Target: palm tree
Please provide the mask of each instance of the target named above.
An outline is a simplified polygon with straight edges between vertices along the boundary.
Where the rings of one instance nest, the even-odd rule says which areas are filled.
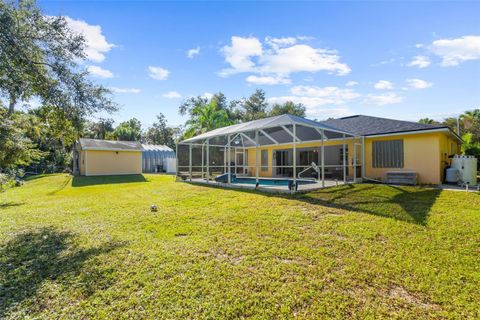
[[[421,119],[417,122],[424,124],[438,124],[438,122],[432,119],[428,118],[423,118]]]
[[[219,109],[217,106],[217,101],[213,98],[209,103],[205,104],[198,105],[193,108],[191,112],[192,118],[186,122],[187,128],[184,135],[184,138],[188,138],[208,131],[229,125],[233,124],[233,122],[229,117],[227,112],[223,109]]]
[[[460,115],[460,120],[463,122],[465,130],[469,130],[474,124],[480,122],[480,109],[476,109],[469,111],[465,111],[464,114]]]

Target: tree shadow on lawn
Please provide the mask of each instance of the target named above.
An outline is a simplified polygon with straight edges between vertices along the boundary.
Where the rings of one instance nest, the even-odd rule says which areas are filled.
[[[81,187],[97,185],[112,184],[132,183],[145,182],[149,181],[141,174],[136,174],[134,175],[122,175],[100,176],[74,176],[72,182],[72,187]]]
[[[379,186],[358,184],[352,185],[346,189],[337,190],[333,188],[295,195],[292,198],[312,204],[338,208],[350,211],[367,213],[374,215],[422,225],[426,225],[428,221],[428,216],[432,207],[442,191],[438,189],[430,188],[406,187],[402,187],[383,185]]]
[[[35,180],[44,178],[49,176],[49,174],[32,174],[34,175],[29,175],[24,177],[24,181],[33,181]]]
[[[82,286],[81,290],[84,295],[89,295],[101,288],[109,285],[106,281],[106,274],[113,270],[97,270],[92,258],[109,252],[123,245],[116,243],[88,249],[78,249],[74,243],[75,237],[73,233],[58,231],[52,228],[43,228],[41,229],[20,233],[7,243],[0,247],[0,319],[6,317],[9,311],[25,300],[34,297],[44,281],[55,281],[66,288],[70,287],[80,274]],[[82,271],[83,268],[88,268],[88,272]]]
[[[68,175],[69,176],[66,176],[63,182],[59,187],[52,191],[47,194],[49,195],[54,195],[59,192],[63,190],[63,189],[69,185],[72,179],[72,176]]]
[[[15,202],[9,201],[11,202],[1,202],[0,205],[0,210],[3,209],[7,209],[11,207],[16,207],[20,206],[24,204],[23,202]]]
[[[330,187],[323,189],[302,193],[292,194],[273,193],[244,189],[232,189],[237,191],[260,194],[267,197],[275,197],[300,201],[313,205],[318,205],[379,216],[421,225],[426,225],[428,221],[428,216],[433,205],[441,193],[441,189],[414,187],[401,187],[385,185],[363,184],[348,184],[335,187]],[[202,184],[202,186],[208,187],[221,188],[220,186]]]

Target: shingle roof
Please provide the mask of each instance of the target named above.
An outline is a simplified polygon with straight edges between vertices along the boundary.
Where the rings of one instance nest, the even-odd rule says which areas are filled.
[[[354,133],[357,135],[362,136],[396,133],[413,131],[432,130],[430,129],[449,128],[444,125],[427,124],[383,118],[363,115],[352,116],[321,121],[321,123],[346,131]]]
[[[94,139],[81,138],[79,141],[82,150],[102,150],[125,151],[142,151],[142,146],[140,142],[128,141],[118,141],[106,140]]]

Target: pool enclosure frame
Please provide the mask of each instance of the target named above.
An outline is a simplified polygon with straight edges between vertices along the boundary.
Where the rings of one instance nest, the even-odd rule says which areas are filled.
[[[210,159],[211,147],[223,148],[223,165],[224,173],[227,173],[227,185],[232,184],[232,168],[234,168],[234,173],[238,175],[238,167],[244,173],[253,166],[255,173],[255,180],[257,184],[261,178],[258,170],[263,167],[259,158],[260,154],[259,147],[280,146],[285,145],[292,150],[293,161],[292,165],[281,166],[267,165],[267,168],[292,168],[293,177],[287,179],[293,180],[294,187],[296,187],[299,173],[297,169],[297,158],[299,143],[302,149],[302,143],[319,143],[320,148],[319,161],[317,168],[316,180],[321,183],[321,187],[325,187],[325,167],[342,167],[343,183],[347,183],[347,167],[353,167],[353,182],[364,176],[364,137],[353,134],[318,122],[296,116],[286,114],[239,124],[213,130],[177,143],[176,147],[177,161],[177,179],[183,168],[188,168],[188,175],[182,175],[183,180],[192,181],[193,169],[201,168],[201,180],[207,183],[211,181],[211,167],[222,168],[218,165],[212,166]],[[342,151],[341,165],[325,165],[325,144],[328,140],[341,141]],[[201,147],[201,166],[192,165],[192,147]],[[180,164],[179,146],[188,146],[188,166]],[[353,152],[351,166],[348,162],[346,155],[347,140],[352,140]],[[247,164],[245,154],[251,148],[255,148],[254,166]],[[237,152],[243,153],[243,161],[242,165],[237,164]],[[235,161],[232,167],[232,148],[235,155]],[[357,167],[361,168],[360,178],[357,175]],[[357,148],[360,148],[360,160],[357,156]],[[232,145],[234,142],[242,146]]]

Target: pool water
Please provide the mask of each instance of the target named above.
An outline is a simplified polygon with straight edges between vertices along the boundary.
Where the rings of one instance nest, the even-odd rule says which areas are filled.
[[[262,178],[260,179],[259,180],[259,185],[276,186],[274,185],[281,186],[287,186],[290,180],[294,181],[291,179],[268,179]],[[233,183],[246,184],[251,184],[255,185],[256,183],[256,179],[254,178],[238,177],[232,181]],[[299,180],[298,178],[297,183],[298,185],[311,184],[313,184],[317,182],[313,180]]]

